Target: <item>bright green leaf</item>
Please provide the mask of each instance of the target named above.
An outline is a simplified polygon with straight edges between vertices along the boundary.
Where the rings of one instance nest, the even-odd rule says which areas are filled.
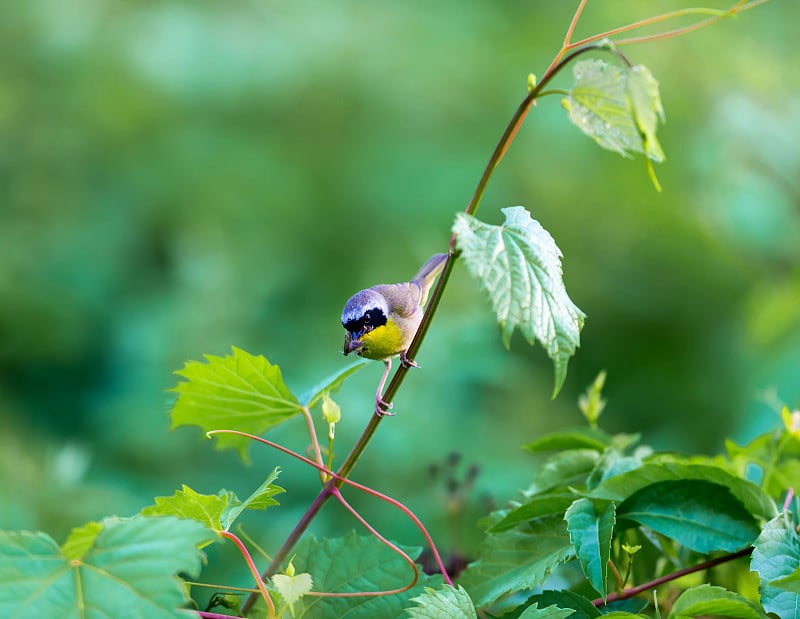
[[[554,568],[574,556],[573,548],[567,535],[566,524],[560,516],[533,521],[524,531],[516,529],[487,536],[481,546],[478,560],[468,566],[460,580],[461,584],[466,588],[477,607],[486,606],[505,594],[526,590],[542,582]]]
[[[750,570],[759,574],[759,592],[761,596],[761,604],[766,612],[773,613],[782,619],[798,619],[800,615],[800,594],[772,584],[791,576],[800,568],[800,538],[787,513],[782,513],[764,525],[761,533],[753,544],[754,548],[751,558]]]
[[[650,160],[657,162],[664,161],[665,155],[655,135],[659,122],[664,123],[664,110],[661,102],[658,83],[648,68],[643,65],[637,65],[628,69],[627,74],[630,100],[635,122],[640,131],[644,152]]]
[[[65,558],[73,560],[80,560],[93,546],[98,535],[104,528],[102,523],[98,522],[90,522],[82,526],[72,529],[68,538],[65,543],[61,546],[61,551]]]
[[[528,607],[519,615],[519,619],[566,619],[566,618],[574,615],[575,611],[572,609],[564,609],[554,605],[539,609],[537,604],[535,603]]]
[[[606,583],[612,536],[615,523],[615,508],[613,503],[609,503],[601,513],[597,515],[594,505],[590,500],[583,498],[575,501],[566,512],[565,517],[570,537],[583,571],[592,587],[605,599],[606,595]]]
[[[399,555],[371,536],[363,537],[353,533],[343,538],[326,539],[306,538],[298,544],[293,561],[297,571],[311,574],[316,591],[333,592],[353,592],[380,591],[401,588],[413,580],[414,575],[411,566]],[[327,619],[331,617],[346,617],[350,619],[373,619],[377,617],[398,617],[409,605],[410,599],[423,593],[426,587],[438,587],[441,583],[441,576],[427,576],[420,571],[418,583],[408,591],[394,595],[385,595],[369,597],[342,598],[305,596],[297,602],[294,609],[294,618],[315,619]],[[421,549],[401,547],[413,559],[419,556]]]
[[[707,553],[716,550],[734,551],[751,544],[758,534],[759,529],[753,517],[725,486],[701,480],[674,480],[654,483],[639,490],[618,506],[617,513],[619,519],[632,520],[675,540],[682,545],[698,552]]]
[[[553,493],[537,495],[509,511],[498,521],[489,528],[489,532],[496,533],[511,529],[520,524],[536,519],[555,516],[560,518],[575,499],[575,495],[571,493]]]
[[[278,501],[271,497],[286,491],[281,487],[273,484],[280,472],[280,468],[276,467],[262,484],[244,501],[240,501],[234,493],[229,491],[227,492],[228,500],[227,506],[221,517],[221,522],[225,530],[229,530],[233,523],[241,514],[245,510],[264,510],[268,507],[278,505]]]
[[[543,345],[554,364],[555,372],[554,397],[565,380],[568,362],[578,346],[585,315],[569,298],[562,279],[561,252],[548,232],[532,218],[524,206],[502,208],[506,219],[501,226],[490,225],[463,213],[458,214],[454,226],[458,247],[470,273],[478,279],[482,288],[488,292],[501,329],[504,343],[508,348],[513,331],[518,328],[530,344],[537,340]]]
[[[744,506],[749,513],[757,517],[767,519],[772,518],[777,512],[774,502],[759,486],[736,476],[721,468],[704,464],[696,464],[677,456],[665,456],[650,459],[639,468],[606,479],[587,496],[613,501],[619,505],[624,500],[646,486],[662,481],[701,480],[726,487]]]
[[[325,392],[333,392],[337,391],[348,377],[366,365],[369,362],[365,360],[359,360],[336,372],[302,394],[299,399],[307,408],[311,409],[321,400]]]
[[[151,619],[178,619],[187,617],[186,611],[179,609],[187,603],[185,588],[175,575],[179,573],[195,578],[199,575],[202,563],[202,554],[197,547],[216,538],[215,533],[195,521],[169,517],[159,518],[136,517],[128,519],[108,518],[99,523],[102,529],[82,527],[81,543],[64,544],[72,556],[66,556],[46,533],[0,532],[0,616],[18,619],[40,619],[44,617],[81,617],[85,619],[98,619],[112,617],[147,617]],[[94,542],[87,549],[84,543],[87,533],[94,535]],[[75,556],[77,546],[84,546],[79,553],[80,559]]]
[[[299,573],[291,576],[286,574],[275,574],[270,580],[287,605],[292,609],[295,603],[312,590],[313,584],[313,580],[310,574],[306,573]]]
[[[690,617],[704,617],[708,616],[721,617],[733,617],[739,619],[765,619],[765,615],[758,606],[751,601],[735,593],[721,587],[704,584],[685,591],[677,598],[667,619],[682,619]]]
[[[228,503],[228,495],[206,495],[198,493],[184,483],[181,490],[177,490],[172,496],[155,498],[155,505],[146,507],[140,512],[144,516],[175,516],[182,518],[194,520],[213,530],[222,530],[221,519]]]
[[[263,356],[255,356],[233,346],[232,354],[224,357],[205,355],[206,362],[191,361],[175,373],[186,379],[172,389],[179,394],[172,411],[172,429],[184,425],[198,425],[205,431],[225,429],[260,435],[272,427],[300,413],[302,408],[297,399],[284,384],[279,366],[270,364]],[[217,439],[217,449],[236,448],[244,460],[248,459],[247,449],[251,441],[245,437],[229,434],[218,434]]]
[[[477,619],[476,610],[468,594],[461,586],[453,587],[446,585],[437,590],[426,588],[424,593],[410,600],[415,603],[415,607],[405,609],[410,619]]]

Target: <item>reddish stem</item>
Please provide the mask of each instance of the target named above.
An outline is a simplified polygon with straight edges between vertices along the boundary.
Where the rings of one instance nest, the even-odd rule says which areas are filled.
[[[256,566],[249,552],[241,540],[234,534],[228,531],[222,530],[217,532],[218,534],[234,542],[247,563],[250,570],[268,609],[268,618],[273,619],[275,616],[275,607]]]

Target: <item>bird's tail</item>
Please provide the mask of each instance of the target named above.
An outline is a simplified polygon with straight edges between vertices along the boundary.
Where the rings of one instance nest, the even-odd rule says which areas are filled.
[[[448,256],[447,254],[441,253],[433,256],[421,267],[413,279],[412,282],[417,284],[420,288],[421,292],[420,297],[420,307],[425,305],[431,288],[444,267]]]

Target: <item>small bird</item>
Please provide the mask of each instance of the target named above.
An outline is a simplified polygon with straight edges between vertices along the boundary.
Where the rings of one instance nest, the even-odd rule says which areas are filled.
[[[347,301],[340,320],[346,331],[343,350],[345,356],[353,352],[365,358],[384,361],[385,369],[377,390],[375,412],[377,416],[390,415],[392,404],[383,401],[382,392],[391,367],[391,358],[399,355],[403,367],[419,367],[415,362],[407,357],[407,351],[412,342],[423,317],[424,309],[431,287],[446,264],[447,254],[436,254],[428,260],[410,282],[391,284],[379,284],[358,292]]]

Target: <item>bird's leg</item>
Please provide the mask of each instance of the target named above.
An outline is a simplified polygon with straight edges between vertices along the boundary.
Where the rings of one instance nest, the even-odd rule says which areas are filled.
[[[391,369],[391,359],[384,360],[385,368],[376,393],[375,403],[376,401],[375,410],[375,414],[379,417],[388,416],[392,416],[394,413],[389,412],[393,405],[391,402],[387,402],[383,399],[382,394],[387,378]]]
[[[401,365],[406,368],[414,367],[415,369],[421,367],[413,360],[409,359],[407,355],[407,351],[401,351],[400,356]]]

